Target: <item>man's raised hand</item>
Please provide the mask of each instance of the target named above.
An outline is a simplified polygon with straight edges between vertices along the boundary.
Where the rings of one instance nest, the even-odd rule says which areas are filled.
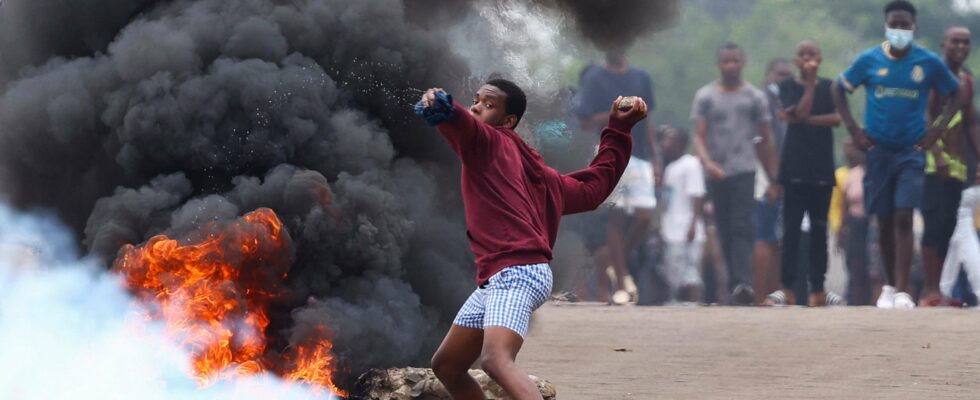
[[[635,124],[647,117],[648,107],[642,98],[637,97],[632,107],[625,111],[619,109],[620,102],[624,99],[620,95],[613,103],[610,112],[610,118],[617,119],[631,124]]]
[[[441,88],[429,88],[423,95],[421,100],[425,107],[431,107],[436,100],[436,93],[438,92],[445,91]]]
[[[822,60],[818,58],[819,59],[813,59],[806,62],[801,65],[802,71],[802,77],[804,81],[809,82],[815,82],[817,78],[817,72]]]

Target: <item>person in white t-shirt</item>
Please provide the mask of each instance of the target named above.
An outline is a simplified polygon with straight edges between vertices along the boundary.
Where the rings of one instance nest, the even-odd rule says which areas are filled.
[[[665,257],[660,269],[671,290],[671,300],[695,302],[701,301],[702,284],[699,266],[705,239],[704,225],[702,216],[703,200],[706,193],[703,168],[700,161],[695,157],[686,153],[689,139],[687,132],[674,128],[665,129],[662,145],[665,158],[669,162],[664,171],[664,198],[666,207],[662,217],[661,234],[665,244]]]
[[[973,186],[963,191],[959,207],[957,220],[948,251],[942,270],[939,284],[941,292],[947,300],[953,297],[953,288],[956,283],[961,268],[966,271],[968,280],[976,296],[980,299],[980,240],[978,240],[975,222],[976,213],[980,210],[980,186]]]

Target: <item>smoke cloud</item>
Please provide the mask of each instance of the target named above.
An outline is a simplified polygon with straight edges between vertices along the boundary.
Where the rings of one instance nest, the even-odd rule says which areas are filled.
[[[600,50],[616,48],[629,48],[639,37],[667,28],[678,14],[679,0],[630,1],[614,0],[550,0],[566,14],[572,16],[578,29],[583,36]]]
[[[201,389],[189,370],[191,356],[167,339],[162,326],[145,320],[117,276],[107,273],[91,260],[78,259],[72,235],[51,216],[21,214],[0,203],[0,276],[0,371],[0,398],[13,399],[86,398],[199,399],[307,399],[317,397],[304,386],[286,383],[271,375],[251,376]]]
[[[509,47],[525,40],[497,34],[494,46],[480,44],[458,26],[465,21],[483,21],[482,31],[503,32],[486,14],[486,3],[468,2],[377,0],[242,0],[233,7],[221,0],[99,0],[81,5],[75,1],[5,0],[0,8],[0,126],[0,187],[17,208],[51,208],[79,237],[86,251],[102,268],[110,265],[121,245],[141,243],[160,233],[186,238],[209,221],[228,220],[263,206],[275,210],[293,237],[295,256],[283,297],[272,312],[269,333],[279,350],[307,339],[320,324],[332,328],[334,348],[354,376],[370,367],[425,365],[460,304],[472,289],[474,267],[466,238],[458,186],[458,161],[438,134],[411,116],[411,105],[427,87],[441,86],[465,98],[492,71],[537,80]],[[677,8],[674,1],[630,2],[628,8],[609,1],[556,1],[543,3],[552,19],[570,15],[583,35],[598,47],[625,42],[663,26]],[[539,97],[538,118],[539,122],[562,112],[552,97]],[[535,42],[545,46],[562,33],[555,29]],[[100,288],[112,279],[101,277],[80,281]],[[123,296],[107,287],[106,296]]]

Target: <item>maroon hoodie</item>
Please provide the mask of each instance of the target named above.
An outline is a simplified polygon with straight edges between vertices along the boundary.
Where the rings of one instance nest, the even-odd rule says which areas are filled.
[[[599,150],[588,168],[564,175],[547,166],[538,152],[526,144],[516,132],[510,129],[491,126],[475,118],[466,108],[454,102],[456,117],[437,125],[437,129],[448,141],[462,162],[461,185],[470,245],[476,257],[478,285],[483,285],[496,273],[507,267],[550,262],[552,258],[552,249],[556,239],[561,216],[593,210],[601,204],[613,190],[628,164],[632,145],[630,133],[633,124],[613,118],[602,132]]]

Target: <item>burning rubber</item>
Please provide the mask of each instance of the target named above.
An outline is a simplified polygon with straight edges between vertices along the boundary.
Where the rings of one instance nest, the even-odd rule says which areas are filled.
[[[350,398],[368,400],[410,400],[414,399],[433,400],[451,400],[449,394],[436,377],[432,370],[427,368],[392,368],[384,370],[378,369],[367,372],[358,379],[355,392]],[[486,398],[490,400],[507,398],[502,388],[498,385],[482,370],[470,370],[469,374],[480,384]],[[529,374],[529,377],[538,388],[544,400],[553,400],[557,398],[556,387],[548,381]]]

